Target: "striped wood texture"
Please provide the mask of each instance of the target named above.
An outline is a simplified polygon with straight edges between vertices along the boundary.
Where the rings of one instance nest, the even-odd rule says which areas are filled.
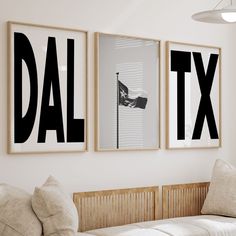
[[[200,215],[201,213],[201,209],[207,194],[209,186],[209,182],[205,182],[201,183],[186,184],[172,185],[167,185],[162,187],[162,213],[163,219],[177,217]]]
[[[132,223],[144,221],[155,220],[158,218],[159,210],[159,187],[146,187],[144,188],[138,188],[126,189],[112,190],[89,192],[84,192],[74,193],[73,198],[75,204],[77,208],[79,216],[79,231],[86,231],[98,228],[108,227],[127,224]]]

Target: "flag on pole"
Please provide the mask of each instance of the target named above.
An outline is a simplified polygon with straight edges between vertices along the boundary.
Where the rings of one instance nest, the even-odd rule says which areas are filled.
[[[137,108],[144,109],[146,108],[147,100],[148,100],[146,95],[144,91],[140,89],[134,90],[132,90],[128,89],[128,87],[118,80],[119,86],[119,105],[127,106],[133,108]]]

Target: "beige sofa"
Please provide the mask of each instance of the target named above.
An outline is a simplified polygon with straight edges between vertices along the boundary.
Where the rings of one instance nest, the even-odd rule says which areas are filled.
[[[42,187],[35,189],[33,196],[20,189],[4,184],[0,184],[0,236],[43,236],[81,236],[166,236],[170,235],[175,236],[190,236],[194,235],[203,236],[223,236],[236,235],[236,169],[230,164],[220,160],[217,160],[214,167],[208,194],[207,195],[202,210],[205,215],[162,220],[144,222],[115,227],[111,227],[89,231],[82,233],[78,233],[78,212],[70,196],[64,191],[62,186],[53,177],[49,177]]]

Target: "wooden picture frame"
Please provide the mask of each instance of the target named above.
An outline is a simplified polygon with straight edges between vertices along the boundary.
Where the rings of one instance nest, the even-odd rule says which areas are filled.
[[[167,42],[166,45],[167,84],[166,86],[167,90],[166,94],[167,102],[167,125],[166,146],[171,149],[192,148],[216,148],[221,147],[221,48],[217,47],[199,45],[175,42]]]
[[[160,85],[160,41],[158,40],[111,34],[95,33],[95,53],[96,81],[95,85],[96,89],[95,101],[96,113],[96,118],[95,151],[101,151],[139,150],[152,150],[159,149],[160,143],[160,97],[159,93]]]
[[[87,48],[88,34],[86,31],[55,27],[13,22],[8,22],[8,40],[9,90],[9,145],[8,149],[9,153],[31,153],[54,152],[74,152],[87,150]]]

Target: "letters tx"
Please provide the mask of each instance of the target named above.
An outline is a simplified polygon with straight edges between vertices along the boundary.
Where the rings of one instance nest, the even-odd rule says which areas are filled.
[[[183,51],[171,50],[171,71],[177,72],[177,140],[185,140],[185,73],[191,72],[191,54],[192,54],[196,70],[201,96],[195,123],[192,136],[192,140],[199,140],[201,137],[205,117],[207,122],[211,139],[217,139],[219,138],[213,109],[211,101],[210,94],[213,82],[218,60],[219,54],[210,54],[208,65],[206,69],[204,67],[201,52],[191,52]]]
[[[15,32],[14,35],[14,143],[25,143],[29,138],[33,129],[37,111],[38,97],[41,96],[41,106],[38,110],[40,111],[39,118],[38,136],[37,141],[39,143],[45,143],[47,131],[53,129],[56,133],[57,143],[72,142],[84,142],[84,119],[74,119],[74,39],[67,39],[67,52],[65,53],[67,57],[67,89],[67,95],[66,100],[67,105],[66,118],[67,124],[63,124],[63,118],[62,111],[60,85],[57,54],[56,38],[52,37],[48,37],[45,65],[44,78],[38,78],[35,55],[31,44],[26,35],[22,33]],[[28,70],[30,86],[29,97],[29,104],[25,115],[22,114],[22,65],[24,60]],[[42,88],[39,88],[38,83],[38,79],[43,79],[43,84]],[[53,105],[50,105],[50,95],[53,99]],[[66,125],[66,135],[64,132],[64,127]]]

